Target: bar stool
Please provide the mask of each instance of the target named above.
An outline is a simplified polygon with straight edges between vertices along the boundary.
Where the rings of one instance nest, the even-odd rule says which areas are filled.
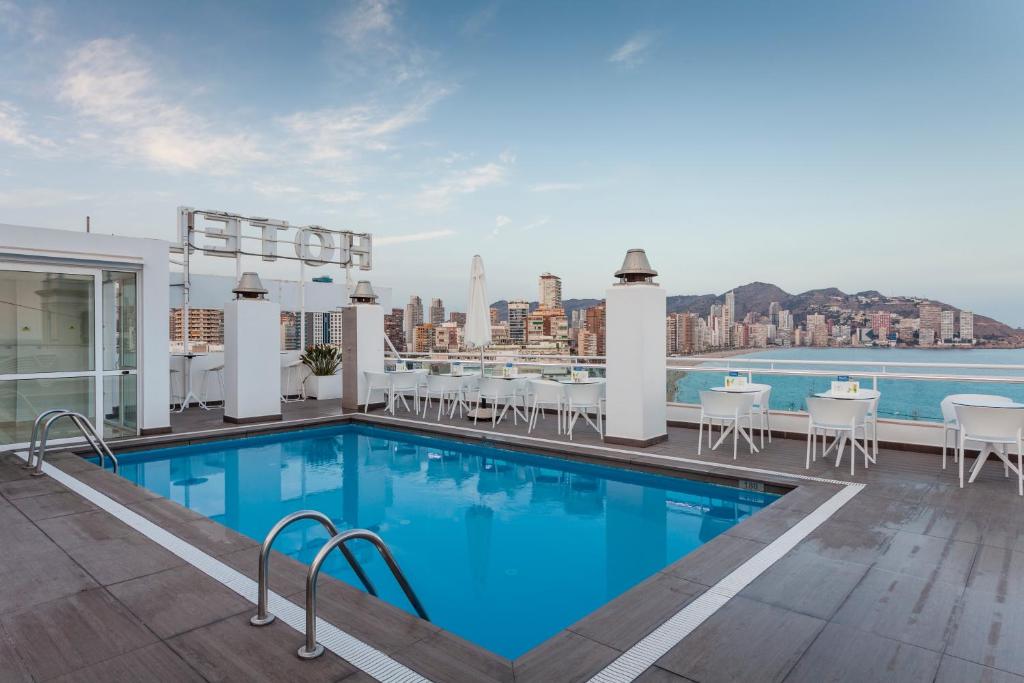
[[[306,400],[305,390],[301,375],[301,369],[303,366],[302,360],[296,360],[282,364],[282,367],[285,371],[285,380],[282,387],[281,401],[286,403],[302,401]],[[298,384],[297,398],[291,398],[292,395],[288,393],[289,390],[296,381]]]
[[[181,387],[181,371],[175,368],[171,368],[169,377],[170,393],[170,407],[179,406],[184,399],[184,391]]]
[[[208,378],[211,373],[215,374],[220,388],[220,393],[221,409],[223,409],[226,400],[223,371],[224,371],[224,364],[215,366],[204,369],[201,382],[201,390],[200,407],[206,410],[210,410],[208,395]]]

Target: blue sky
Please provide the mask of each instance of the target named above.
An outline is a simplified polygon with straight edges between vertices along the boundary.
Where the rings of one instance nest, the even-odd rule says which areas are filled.
[[[600,297],[627,248],[644,247],[670,294],[716,292],[754,280],[771,281],[792,292],[823,286],[929,296],[1024,326],[1019,263],[1024,233],[1024,4],[1016,0],[947,2],[398,2],[91,3],[0,0],[0,221],[80,230],[88,213],[97,231],[172,239],[176,206],[180,204],[372,232],[378,241],[372,281],[393,287],[398,302],[413,293],[464,306],[471,255],[484,256],[492,297],[536,297],[536,275],[547,270],[563,276],[566,297]],[[265,275],[284,275],[254,262]]]

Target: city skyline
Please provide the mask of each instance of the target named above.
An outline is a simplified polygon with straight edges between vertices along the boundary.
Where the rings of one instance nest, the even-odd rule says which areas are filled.
[[[3,1],[0,13],[0,222],[80,230],[89,214],[95,231],[173,240],[175,207],[183,204],[373,232],[378,247],[371,279],[392,288],[399,301],[416,291],[425,265],[431,272],[431,295],[463,308],[471,256],[483,255],[493,299],[520,297],[519,283],[546,269],[566,277],[565,298],[601,295],[627,248],[644,247],[669,292],[725,292],[739,280],[769,280],[795,292],[829,283],[846,291],[873,289],[936,298],[1022,327],[1024,310],[1015,294],[1016,254],[1004,246],[1018,240],[1024,204],[1016,183],[1024,140],[1018,121],[1024,90],[1016,87],[1024,49],[1018,30],[1024,7],[1006,2],[894,3],[785,3],[589,5],[585,13],[569,4],[468,2],[439,5],[376,0],[298,6],[89,4]],[[296,276],[282,265],[251,262],[266,277]],[[208,271],[227,274],[230,265],[210,259]]]

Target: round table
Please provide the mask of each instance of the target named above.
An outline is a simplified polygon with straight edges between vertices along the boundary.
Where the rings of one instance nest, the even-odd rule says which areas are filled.
[[[724,393],[759,393],[767,390],[771,388],[769,385],[764,384],[748,383],[748,384],[728,386],[712,387],[709,389],[712,391]]]
[[[183,412],[190,403],[190,397],[195,399],[198,405],[203,405],[197,396],[195,396],[192,390],[191,373],[192,360],[196,357],[208,355],[205,353],[197,353],[189,351],[190,352],[181,352],[170,354],[173,356],[183,357],[184,380],[183,384],[184,396],[178,413]]]
[[[843,400],[875,400],[880,398],[881,394],[878,390],[870,389],[862,389],[857,393],[845,392],[836,392],[828,391],[815,394],[816,397],[821,398]]]

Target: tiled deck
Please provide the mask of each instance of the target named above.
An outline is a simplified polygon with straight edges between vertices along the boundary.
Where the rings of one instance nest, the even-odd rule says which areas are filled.
[[[1024,609],[1024,504],[998,465],[990,464],[978,482],[960,491],[953,467],[943,472],[935,455],[882,450],[877,465],[852,477],[820,461],[809,474],[866,484],[866,488],[642,675],[641,681],[889,681],[1024,681]],[[332,653],[314,662],[301,662],[293,654],[302,637],[283,623],[256,630],[247,624],[253,605],[51,479],[29,479],[9,454],[0,458],[0,680],[370,680]],[[322,586],[321,616],[433,681],[578,681],[587,679],[811,511],[840,486],[791,481],[801,487],[512,663],[508,662],[332,579]],[[53,463],[231,566],[254,576],[257,544],[70,455],[56,455]],[[643,450],[604,448],[596,434],[581,427],[574,445],[560,445],[550,419],[540,422],[537,443],[524,442],[525,426],[502,425],[491,435],[460,431],[462,436],[626,461],[633,466],[673,467],[736,478],[730,449],[696,456],[696,431],[671,427],[669,442]],[[778,439],[760,455],[741,454],[735,464],[779,472],[759,478],[784,482],[787,474],[805,474],[803,441]],[[272,588],[299,604],[303,594],[303,567],[278,556]],[[174,418],[175,433],[225,427],[217,412],[190,410]],[[285,420],[339,416],[337,404],[311,401],[284,405]],[[473,428],[466,420],[457,420],[450,427]],[[387,422],[378,410],[370,419]]]

